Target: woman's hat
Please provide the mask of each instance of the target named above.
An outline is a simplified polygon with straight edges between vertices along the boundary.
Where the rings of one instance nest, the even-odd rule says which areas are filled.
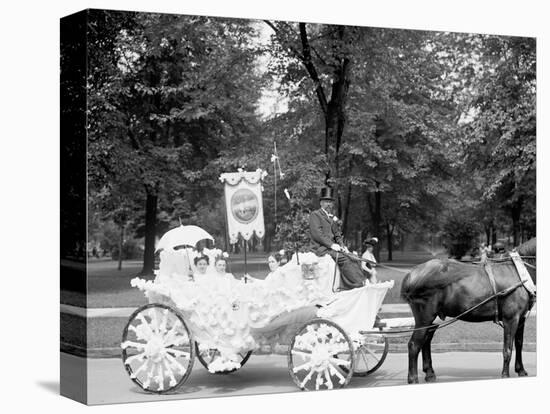
[[[378,242],[378,239],[375,237],[373,237],[368,239],[363,243],[366,245],[370,245],[374,247]]]
[[[333,189],[329,187],[325,187],[321,189],[320,198],[320,200],[327,200],[334,201],[333,190]]]

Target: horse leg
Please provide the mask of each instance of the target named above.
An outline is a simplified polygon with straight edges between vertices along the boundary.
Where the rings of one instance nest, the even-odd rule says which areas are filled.
[[[529,375],[524,368],[522,357],[522,350],[523,342],[525,321],[526,319],[523,315],[519,320],[515,336],[515,348],[516,352],[515,361],[515,371],[520,377]]]
[[[426,336],[426,330],[423,329],[418,331],[413,332],[412,336],[408,343],[408,356],[409,360],[408,381],[409,384],[418,383],[418,355],[424,344]],[[422,325],[416,324],[416,327],[420,327]]]
[[[513,346],[513,339],[515,336],[518,326],[519,319],[518,315],[508,319],[504,319],[504,330],[503,353],[503,368],[501,374],[502,378],[509,378],[509,367],[511,359]]]
[[[431,349],[431,342],[436,330],[437,329],[430,329],[426,334],[426,338],[422,350],[423,371],[426,375],[425,376],[425,382],[433,382],[436,380],[436,376],[432,366]]]

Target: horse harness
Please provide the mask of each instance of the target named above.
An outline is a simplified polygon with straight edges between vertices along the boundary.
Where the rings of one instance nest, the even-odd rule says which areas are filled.
[[[510,257],[515,266],[517,272],[520,280],[523,286],[527,291],[529,295],[529,312],[532,308],[536,300],[536,287],[530,275],[525,267],[525,264],[520,255],[516,252],[510,252]],[[495,299],[494,323],[502,326],[502,322],[500,321],[499,304],[495,279],[490,262],[485,260],[483,263],[484,270],[488,277]]]
[[[499,303],[497,294],[496,283],[494,275],[491,266],[489,262],[485,262],[483,266],[486,274],[487,274],[495,299],[494,304],[495,302],[494,311],[494,318],[493,323],[503,326],[501,324],[499,312]]]

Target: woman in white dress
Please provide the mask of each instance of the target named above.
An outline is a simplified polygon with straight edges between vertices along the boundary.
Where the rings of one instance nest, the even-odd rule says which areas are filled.
[[[361,258],[368,260],[370,262],[361,262],[361,268],[369,274],[369,279],[370,283],[376,283],[377,281],[376,263],[376,259],[373,253],[374,246],[379,240],[375,237],[368,239],[365,243],[366,249]]]
[[[281,279],[279,278],[284,277],[282,273],[279,268],[280,268],[281,263],[282,259],[282,255],[279,253],[274,253],[269,255],[268,260],[268,264],[270,271],[265,280],[267,281],[269,280],[274,281],[277,279]]]
[[[223,257],[218,257],[215,261],[215,276],[221,278],[227,279],[228,278],[234,278],[234,277],[231,273],[227,273],[226,271],[227,265],[226,259]]]
[[[196,270],[194,277],[195,278],[204,278],[207,272],[209,264],[209,260],[208,256],[204,255],[202,255],[194,258],[194,263]]]

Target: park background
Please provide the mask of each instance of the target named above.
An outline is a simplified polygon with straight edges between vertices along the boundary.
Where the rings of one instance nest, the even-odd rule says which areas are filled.
[[[133,308],[146,303],[144,296],[129,284],[136,275],[153,278],[155,243],[164,232],[182,223],[200,225],[215,237],[217,245],[230,252],[229,271],[240,277],[244,274],[243,244],[230,246],[226,238],[225,207],[220,173],[261,168],[269,172],[262,185],[266,234],[263,240],[253,238],[248,244],[247,272],[260,279],[267,275],[266,257],[270,251],[304,249],[309,245],[308,213],[318,207],[319,188],[329,184],[336,190],[339,225],[350,249],[362,252],[365,238],[378,236],[377,259],[393,267],[379,269],[379,280],[396,280],[384,304],[403,304],[399,294],[403,275],[416,265],[439,255],[472,258],[481,242],[512,247],[536,235],[536,43],[534,38],[304,23],[217,18],[198,16],[89,10],[87,32],[87,85],[83,90],[68,77],[61,96],[69,102],[85,93],[87,100],[88,245],[77,244],[69,237],[62,239],[62,257],[87,260],[87,291],[71,290],[71,272],[62,273],[62,351],[89,356],[118,356],[120,336],[128,314],[85,319],[75,308]],[[460,323],[434,337],[442,349],[499,350],[502,332],[489,324],[473,325]],[[383,307],[381,317],[410,316],[409,307]],[[525,348],[535,350],[535,318],[529,318]],[[81,228],[65,222],[64,234],[79,240]],[[70,52],[61,47],[62,68],[71,67]],[[391,342],[395,350],[405,351],[407,338]],[[72,116],[78,105],[64,106],[63,115]],[[65,200],[80,193],[64,192]]]
[[[5,368],[13,374],[3,378],[10,391],[3,398],[7,406],[42,408],[47,405],[61,412],[78,412],[85,409],[57,395],[58,359],[47,356],[58,353],[59,291],[55,282],[58,271],[58,209],[58,148],[52,142],[58,134],[58,33],[57,18],[88,6],[149,10],[153,9],[148,1],[77,1],[52,4],[34,3],[34,13],[29,13],[29,3],[6,5],[5,39],[14,40],[13,33],[17,33],[17,41],[6,42],[6,54],[14,58],[18,64],[2,66],[7,80],[5,105],[9,114],[2,126],[6,137],[11,137],[1,155],[5,169],[2,178],[5,193],[17,195],[16,199],[4,204],[6,237],[2,240],[6,268],[5,288],[6,292],[22,292],[21,287],[28,280],[33,285],[22,294],[5,295],[2,305],[12,316],[4,320],[5,331],[15,334],[12,341],[2,341],[2,351],[18,357],[7,358]],[[373,3],[361,8],[342,0],[337,8],[317,2],[316,6],[280,1],[275,5],[263,4],[252,7],[238,2],[213,4],[206,0],[198,4],[186,4],[186,11],[196,13],[288,19],[298,17],[315,21],[329,21],[399,27],[408,27],[532,35],[539,37],[539,112],[548,106],[548,83],[543,75],[544,63],[549,57],[547,26],[543,6],[537,2],[462,2],[443,9],[438,2]],[[189,410],[232,410],[276,412],[286,409],[307,409],[323,407],[327,411],[340,410],[343,399],[371,410],[406,410],[421,405],[429,412],[440,412],[442,405],[448,413],[461,412],[467,409],[513,412],[523,409],[527,398],[535,408],[542,406],[549,359],[541,352],[538,357],[540,369],[538,377],[525,380],[445,384],[433,386],[386,388],[337,392],[343,398],[335,398],[334,393],[278,395],[256,397],[186,401],[184,407]],[[149,403],[103,407],[104,412],[145,412],[153,408]],[[155,10],[182,12],[182,4],[160,0],[155,3]],[[541,278],[538,314],[544,326],[545,281]],[[152,406],[167,412],[181,411],[182,402],[171,402]],[[29,243],[29,234],[36,234],[47,240],[31,252],[26,247]],[[543,248],[547,245],[543,230],[547,228],[545,216],[539,215],[539,243]],[[541,140],[538,160],[541,174],[544,170],[545,141]],[[539,180],[539,212],[547,197]],[[29,122],[29,111],[18,111],[28,105],[30,95],[33,103],[32,116],[34,122]],[[541,137],[548,131],[548,124],[543,117],[539,117]],[[544,349],[548,340],[547,333],[539,331],[539,345]],[[515,396],[520,392],[521,398],[486,398],[490,394]],[[12,17],[25,15],[26,30],[21,30],[21,20]],[[21,265],[32,263],[35,268],[22,272]],[[37,356],[38,348],[43,357],[19,358],[24,355]],[[545,274],[545,263],[541,259],[539,271]],[[455,399],[457,394],[468,398]]]
[[[242,253],[242,242],[231,247],[227,241],[221,172],[263,169],[269,173],[262,184],[266,237],[249,241],[249,252],[305,249],[309,243],[308,212],[318,207],[318,193],[322,185],[331,185],[337,193],[336,208],[343,234],[350,249],[362,252],[364,239],[375,236],[381,241],[375,253],[379,260],[393,261],[395,251],[424,251],[433,255],[444,250],[457,259],[471,253],[478,244],[515,246],[536,235],[536,42],[533,38],[220,18],[89,10],[87,86],[84,92],[67,83],[63,98],[85,92],[88,100],[88,244],[75,246],[70,237],[61,247],[63,256],[143,260],[141,275],[153,275],[155,242],[163,233],[181,223],[200,225],[214,236],[219,247],[232,253]],[[77,106],[68,106],[66,116]]]

